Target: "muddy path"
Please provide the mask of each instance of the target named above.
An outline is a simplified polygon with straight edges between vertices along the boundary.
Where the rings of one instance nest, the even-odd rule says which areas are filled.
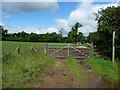
[[[42,86],[42,88],[71,88],[80,87],[78,83],[79,83],[77,80],[77,84],[75,81],[74,83],[75,77],[72,77],[75,75],[72,75],[72,74],[67,67],[65,67],[63,60],[57,60],[54,64],[53,68],[51,70],[49,69],[44,72],[45,77],[44,78]]]
[[[44,77],[43,82],[41,86],[41,88],[117,88],[117,86],[104,80],[92,70],[89,66],[83,65],[78,63],[78,65],[80,69],[80,75],[81,73],[79,80],[75,73],[71,72],[71,70],[65,65],[64,60],[65,59],[59,59],[57,60],[56,60],[52,68],[50,70],[50,68],[44,71]]]

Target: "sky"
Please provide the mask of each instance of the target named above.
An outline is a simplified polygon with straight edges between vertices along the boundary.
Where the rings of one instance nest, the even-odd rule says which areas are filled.
[[[50,2],[7,2],[3,2],[0,4],[2,7],[2,12],[0,12],[2,16],[2,20],[0,22],[1,26],[2,24],[4,28],[8,30],[9,33],[15,33],[23,31],[24,31],[28,33],[34,32],[32,33],[43,34],[48,32],[50,33],[54,32],[59,33],[59,30],[62,30],[63,36],[67,36],[67,34],[71,29],[72,26],[77,22],[81,23],[83,27],[79,28],[78,31],[83,33],[86,37],[90,32],[93,32],[97,30],[97,21],[95,21],[96,16],[92,14],[95,13],[97,13],[98,10],[100,10],[100,8],[105,8],[109,6],[118,6],[117,1],[115,2],[92,2],[88,0],[87,1],[89,2],[85,2],[85,0],[83,0],[79,2],[56,2],[58,1]]]

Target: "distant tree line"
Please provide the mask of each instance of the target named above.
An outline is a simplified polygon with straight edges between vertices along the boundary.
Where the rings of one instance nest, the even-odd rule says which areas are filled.
[[[5,30],[3,26],[0,26],[0,30],[2,33],[2,40],[5,41],[15,41],[30,42],[57,42],[64,43],[68,42],[66,43],[72,43],[70,42],[74,43],[79,42],[83,42],[81,43],[85,42],[85,38],[82,32],[79,32],[78,34],[78,30],[79,26],[80,26],[82,25],[77,22],[72,28],[68,35],[68,37],[64,37],[63,38],[62,33],[57,34],[56,32],[51,33],[41,34],[31,33],[29,34],[23,31],[22,32],[14,33],[8,33],[8,31],[6,28]]]

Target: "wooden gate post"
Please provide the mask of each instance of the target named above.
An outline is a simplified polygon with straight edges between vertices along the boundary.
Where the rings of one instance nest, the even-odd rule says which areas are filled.
[[[115,31],[113,31],[113,35],[112,48],[112,61],[114,64],[115,54]]]
[[[69,48],[70,44],[68,44],[68,58],[69,56]]]
[[[94,51],[93,42],[91,42],[91,56],[93,56]]]
[[[33,46],[31,46],[31,50],[30,51],[32,56],[33,49]]]
[[[48,45],[49,44],[45,43],[44,50],[44,54],[47,54]]]

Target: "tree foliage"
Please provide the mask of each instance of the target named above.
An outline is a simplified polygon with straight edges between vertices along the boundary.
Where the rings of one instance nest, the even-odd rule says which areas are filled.
[[[79,39],[81,39],[81,37],[84,38],[82,36],[84,35],[80,33],[78,34],[77,35],[78,31],[78,27],[79,28],[83,26],[81,24],[77,22],[71,29],[72,30],[68,33],[68,37],[67,41],[70,42],[76,43],[78,40]],[[79,38],[78,37],[79,35]],[[80,41],[81,40],[79,40],[79,41]]]
[[[2,38],[2,40],[7,41],[15,41],[30,42],[63,42],[61,43],[66,42],[67,38],[68,37],[63,37],[62,34],[61,30],[59,34],[58,34],[54,32],[52,33],[41,34],[31,33],[29,34],[23,31],[22,32],[14,33],[8,33],[8,30],[3,28],[4,27],[0,25],[0,31],[2,34],[0,38]]]
[[[96,19],[98,23],[98,25],[97,32],[90,34],[89,37],[90,41],[93,41],[95,44],[97,49],[101,54],[110,58],[111,58],[112,54],[112,32],[114,31],[116,32],[115,41],[115,42],[116,58],[120,59],[120,16],[119,18],[120,12],[120,7],[107,7],[106,9],[102,9],[99,11],[98,12],[96,15]]]
[[[63,37],[62,34],[63,28],[59,30],[59,33],[58,34],[54,32],[52,33],[41,34],[31,33],[29,34],[23,31],[22,32],[14,33],[8,33],[8,30],[4,29],[3,26],[0,26],[0,30],[2,33],[2,40],[11,41],[16,41],[31,42],[63,42],[61,43],[66,42],[75,42],[79,41],[80,42],[84,42],[84,38],[83,33],[79,32],[78,34],[78,28],[82,26],[82,25],[77,22],[71,29],[71,30],[73,30],[68,33],[68,37]]]

